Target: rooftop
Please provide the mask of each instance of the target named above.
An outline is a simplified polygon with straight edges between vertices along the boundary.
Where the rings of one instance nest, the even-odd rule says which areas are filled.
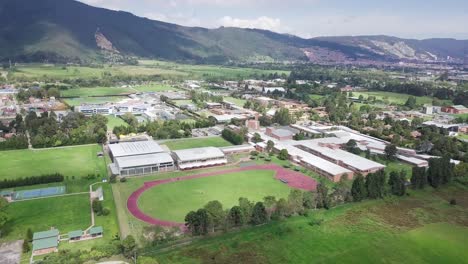
[[[201,160],[205,159],[218,158],[224,158],[224,154],[219,148],[213,147],[205,147],[201,148],[197,148],[173,151],[173,153],[177,156],[178,160],[183,161]]]
[[[164,153],[151,154],[134,156],[118,157],[115,160],[119,168],[138,167],[151,165],[164,163],[168,163],[173,162],[173,160],[171,156],[167,153],[163,152]]]
[[[129,142],[117,144],[109,144],[109,148],[112,153],[113,157],[120,157],[137,155],[141,155],[159,153],[164,151],[159,145],[159,144],[152,140],[147,141]]]
[[[51,238],[47,238],[36,240],[33,241],[33,251],[51,248],[59,246],[58,245],[58,241],[57,237],[49,237]]]
[[[72,231],[68,233],[68,237],[71,238],[75,238],[80,237],[85,233],[81,230],[74,230],[76,231]]]
[[[96,226],[91,228],[90,228],[88,232],[88,234],[92,235],[97,234],[103,233],[103,229],[102,226]]]
[[[55,237],[55,238],[59,236],[59,230],[57,229],[51,229],[51,230],[39,232],[34,233],[33,236],[33,240],[42,239],[46,238]]]

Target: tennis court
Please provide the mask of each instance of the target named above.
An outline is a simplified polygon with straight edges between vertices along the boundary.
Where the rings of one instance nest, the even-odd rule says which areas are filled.
[[[52,187],[37,189],[18,191],[16,191],[13,198],[15,200],[21,200],[34,198],[43,197],[53,196],[57,195],[64,194],[66,190],[65,186],[58,186],[56,187]]]

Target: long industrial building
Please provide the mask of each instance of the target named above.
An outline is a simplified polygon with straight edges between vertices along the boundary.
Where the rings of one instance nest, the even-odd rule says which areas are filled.
[[[150,174],[165,171],[170,171],[175,169],[174,161],[169,153],[166,152],[155,142],[151,140],[150,141],[128,142],[127,143],[113,144],[109,145],[110,155],[113,161],[113,163],[109,165],[113,175],[126,176],[130,176]]]

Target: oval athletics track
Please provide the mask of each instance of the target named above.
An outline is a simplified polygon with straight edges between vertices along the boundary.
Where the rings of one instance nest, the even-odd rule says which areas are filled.
[[[274,164],[270,164],[266,165],[258,165],[232,169],[211,172],[186,176],[153,181],[149,182],[145,182],[143,186],[130,195],[127,201],[127,207],[130,213],[136,218],[149,224],[167,227],[184,227],[184,223],[181,223],[161,220],[150,216],[141,211],[138,205],[138,200],[145,191],[156,186],[168,183],[206,177],[217,176],[225,174],[253,170],[271,170],[276,171],[275,179],[286,181],[288,185],[293,188],[311,191],[316,189],[317,183],[314,179],[301,173],[289,170]]]

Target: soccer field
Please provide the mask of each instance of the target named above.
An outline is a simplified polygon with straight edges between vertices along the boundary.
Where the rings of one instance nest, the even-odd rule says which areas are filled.
[[[275,171],[263,170],[253,170],[248,171],[238,172],[204,178],[200,178],[170,183],[154,187],[144,192],[138,201],[140,209],[145,213],[159,219],[178,222],[183,222],[186,215],[189,211],[198,209],[204,206],[207,202],[215,200],[220,201],[226,210],[237,204],[240,197],[245,197],[252,201],[263,201],[263,198],[270,195],[279,198],[286,198],[291,189],[286,185],[275,179]]]
[[[60,173],[66,176],[70,176],[81,177],[90,174],[98,174],[102,176],[106,176],[106,167],[104,158],[97,157],[97,153],[103,151],[99,145],[86,145],[52,149],[36,150],[22,150],[4,151],[0,152],[0,179],[15,178],[33,176],[37,176],[45,174]]]

